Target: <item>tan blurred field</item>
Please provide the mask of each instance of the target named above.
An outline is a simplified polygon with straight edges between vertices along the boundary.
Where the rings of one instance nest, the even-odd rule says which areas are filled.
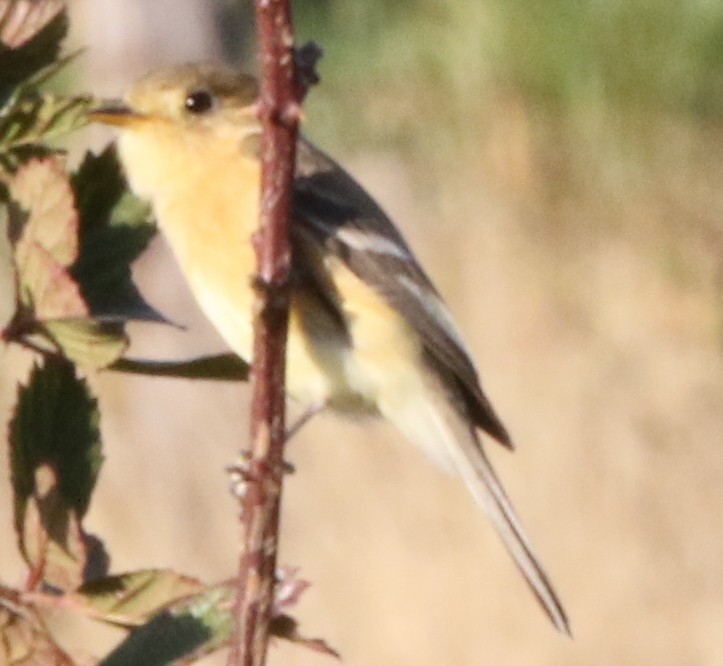
[[[324,111],[311,103],[309,133],[333,150],[392,214],[447,299],[476,358],[486,390],[519,444],[513,456],[489,444],[495,463],[568,609],[575,638],[566,641],[549,626],[484,519],[456,480],[445,477],[385,424],[347,424],[325,415],[312,422],[291,445],[287,456],[297,469],[285,487],[281,560],[313,583],[295,612],[306,634],[326,638],[351,666],[564,665],[723,664],[723,359],[722,354],[723,126],[719,117],[698,119],[666,109],[623,114],[583,108],[574,128],[503,84],[447,109],[440,100],[412,89],[409,109],[398,106],[408,91],[396,89],[340,102],[341,114],[358,104],[353,141],[325,122]],[[92,378],[101,398],[106,460],[87,525],[107,542],[116,572],[144,566],[168,566],[212,581],[234,572],[238,553],[236,511],[223,469],[247,440],[247,386],[102,376]],[[133,354],[176,358],[224,347],[194,306],[162,242],[157,241],[137,266],[137,277],[148,300],[188,330],[149,326],[133,328]],[[0,350],[0,416],[6,422],[17,381],[24,376],[25,357],[13,349]],[[272,665],[307,666],[329,659],[293,646],[277,645],[272,654]],[[0,551],[3,582],[16,583],[21,572],[10,539]],[[376,117],[395,112],[403,140],[389,145]],[[11,524],[6,466],[0,468],[0,525]],[[85,645],[92,627],[67,631],[70,644]],[[372,149],[362,149],[364,131],[370,132]],[[447,125],[429,125],[435,116]]]

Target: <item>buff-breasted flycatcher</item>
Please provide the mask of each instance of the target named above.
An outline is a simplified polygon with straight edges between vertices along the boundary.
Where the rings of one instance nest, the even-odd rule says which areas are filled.
[[[481,445],[478,428],[509,448],[512,440],[482,391],[475,367],[447,308],[400,233],[377,204],[349,174],[307,140],[299,138],[290,236],[293,250],[292,291],[287,353],[287,393],[307,410],[323,406],[350,415],[382,415],[444,467],[460,475],[477,503],[484,509],[541,604],[558,630],[569,633],[565,612],[545,572],[533,552],[519,520]],[[184,65],[146,76],[130,88],[124,101],[95,111],[94,119],[120,128],[119,154],[134,192],[151,201],[157,219],[201,308],[235,352],[250,362],[252,350],[252,278],[256,265],[251,240],[258,218],[260,176],[259,143],[261,128],[254,109],[258,91],[256,79],[223,67],[208,65]]]

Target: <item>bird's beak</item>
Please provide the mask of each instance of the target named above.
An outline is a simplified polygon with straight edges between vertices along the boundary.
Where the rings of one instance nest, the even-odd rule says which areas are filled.
[[[102,105],[88,112],[88,116],[91,121],[119,127],[126,127],[144,118],[144,115],[137,112],[121,101],[112,100],[102,103]]]

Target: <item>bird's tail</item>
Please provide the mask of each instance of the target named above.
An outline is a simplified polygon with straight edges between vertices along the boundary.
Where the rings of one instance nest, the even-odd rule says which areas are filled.
[[[485,510],[501,539],[541,605],[557,629],[566,634],[570,635],[570,629],[564,609],[544,569],[533,551],[519,519],[484,451],[475,433],[457,416],[458,422],[456,429],[462,430],[449,445],[449,453],[458,471],[478,505]]]
[[[391,414],[386,414],[403,432],[445,466],[461,476],[476,502],[487,514],[504,544],[544,610],[558,630],[570,636],[569,623],[561,603],[546,573],[533,551],[519,519],[484,451],[472,424],[465,417],[463,411],[450,402],[448,390],[439,385],[432,387],[428,376],[426,382],[420,382],[423,405],[418,405],[419,409],[405,409],[406,414],[415,414],[413,425],[409,420],[396,418]]]

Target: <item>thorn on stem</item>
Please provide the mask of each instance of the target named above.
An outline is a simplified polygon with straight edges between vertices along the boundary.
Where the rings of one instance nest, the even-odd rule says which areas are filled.
[[[276,309],[285,304],[289,294],[289,282],[282,283],[272,280],[267,280],[257,275],[252,278],[252,288],[257,292],[263,292],[265,295],[266,306],[267,310],[271,310]]]
[[[225,470],[229,476],[229,490],[232,495],[239,499],[245,498],[249,483],[256,483],[263,480],[266,476],[261,468],[264,466],[263,462],[253,459],[249,450],[244,450],[239,453],[237,461],[230,465],[226,466]],[[283,461],[281,467],[282,474],[291,474],[295,472],[295,467],[287,461]]]

